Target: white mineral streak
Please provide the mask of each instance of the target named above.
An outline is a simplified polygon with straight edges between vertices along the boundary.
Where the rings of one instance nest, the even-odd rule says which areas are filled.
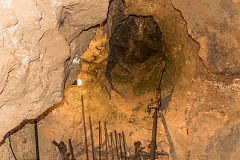
[[[80,64],[81,62],[81,58],[77,56],[75,58],[74,56],[72,63],[75,64]]]

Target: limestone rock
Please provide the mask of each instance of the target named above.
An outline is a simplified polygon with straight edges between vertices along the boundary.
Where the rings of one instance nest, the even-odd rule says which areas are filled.
[[[78,74],[79,70],[81,67],[81,62],[80,57],[87,49],[90,42],[94,37],[98,24],[102,23],[106,20],[108,11],[109,0],[102,0],[104,1],[96,0],[80,0],[77,2],[72,2],[64,1],[64,3],[68,3],[70,5],[65,5],[59,10],[58,15],[59,30],[65,38],[70,45],[70,51],[71,55],[70,59],[66,61],[65,65],[65,69],[66,79],[65,88],[72,84],[75,80],[75,79]]]
[[[79,73],[80,68],[81,70],[81,56],[86,50],[87,49],[90,42],[94,37],[96,30],[97,29],[93,28],[86,31],[84,31],[70,43],[70,48],[71,58],[67,61],[65,63],[65,71],[66,77],[65,88],[73,84],[73,83],[76,79],[76,78]]]
[[[66,38],[70,42],[80,34],[84,29],[88,29],[91,27],[103,22],[106,19],[108,10],[109,1],[107,0],[99,1],[101,0],[81,0],[77,3],[73,3],[63,7],[62,10],[59,15],[60,16],[59,23],[60,30],[62,33]]]
[[[20,124],[23,120],[36,118],[54,104],[62,100],[63,95],[64,83],[66,79],[66,75],[64,69],[64,63],[70,56],[70,49],[69,44],[66,40],[68,35],[74,34],[78,35],[80,32],[73,27],[78,27],[83,30],[102,22],[106,17],[108,6],[108,0],[101,1],[97,0],[93,1],[81,0],[64,1],[52,0],[43,1],[27,0],[0,0],[0,72],[0,122],[1,126],[0,133],[0,141],[6,133]],[[63,26],[62,18],[67,19],[64,23],[74,28],[71,34],[68,31],[64,33],[60,26]],[[81,12],[73,12],[72,8],[81,9]],[[70,11],[73,16],[67,16]],[[70,30],[69,27],[64,29]],[[62,15],[67,17],[62,17]]]

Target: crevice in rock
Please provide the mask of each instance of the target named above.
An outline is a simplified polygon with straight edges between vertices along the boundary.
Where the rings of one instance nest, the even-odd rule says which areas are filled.
[[[7,85],[10,73],[15,69],[12,69],[8,71],[7,75],[4,86],[3,87],[1,91],[0,92],[1,95],[3,93],[5,88]]]
[[[186,32],[188,33],[188,35],[192,39],[192,41],[194,41],[195,43],[198,44],[198,48],[200,48],[200,45],[199,42],[197,41],[192,37],[193,36],[188,33],[188,24],[187,24],[187,21],[185,19],[181,11],[182,11],[176,8],[173,3],[171,4],[174,10],[175,9],[177,12],[179,12],[179,13],[183,21],[184,21],[186,28]],[[199,49],[198,49],[199,50]],[[200,57],[199,58],[200,58]]]
[[[40,122],[42,120],[47,116],[53,111],[59,107],[61,106],[57,104],[53,105],[55,106],[49,108],[42,114],[35,119],[26,119],[22,121],[19,125],[7,133],[6,133],[4,137],[0,143],[0,147],[1,146],[5,143],[6,139],[10,136],[8,135],[13,135],[17,133],[17,132],[21,130],[28,124],[34,124],[34,121]],[[59,102],[62,103],[64,102]]]

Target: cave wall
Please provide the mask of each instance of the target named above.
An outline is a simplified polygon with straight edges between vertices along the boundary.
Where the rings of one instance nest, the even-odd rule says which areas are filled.
[[[82,1],[78,0],[68,1],[24,1],[29,10],[23,10],[22,2],[16,0],[9,3],[0,0],[1,15],[13,15],[0,20],[1,28],[1,68],[1,83],[2,88],[0,94],[2,125],[1,133],[2,137],[10,130],[19,124],[23,119],[34,118],[62,99],[62,91],[75,80],[82,63],[80,57],[89,47],[89,42],[95,39],[96,28],[106,19],[108,10],[113,16],[108,16],[108,23],[103,23],[102,30],[110,36],[118,24],[126,17],[122,15],[152,16],[158,25],[164,37],[166,52],[168,74],[175,86],[171,101],[164,112],[164,123],[159,123],[158,140],[158,150],[162,149],[169,154],[168,159],[239,159],[240,146],[239,137],[240,98],[239,59],[239,29],[239,4],[237,0],[202,2],[189,1],[143,0],[139,1],[127,0],[123,4],[121,0],[114,0],[112,4],[108,9],[108,1]],[[95,126],[98,119],[106,119],[105,113],[116,122],[110,122],[109,129],[126,130],[129,150],[133,149],[132,141],[141,140],[146,147],[149,143],[149,137],[151,133],[151,118],[142,108],[139,112],[134,108],[145,107],[154,93],[150,92],[141,95],[129,97],[120,96],[115,91],[110,90],[101,68],[99,74],[94,74],[98,79],[86,77],[92,84],[89,88],[83,91],[73,87],[68,88],[66,92],[74,90],[64,101],[39,123],[40,146],[45,146],[41,151],[41,155],[46,159],[60,158],[56,147],[51,144],[51,140],[63,141],[67,142],[68,138],[72,139],[76,155],[83,150],[83,137],[78,135],[83,134],[79,98],[80,93],[89,94],[89,104],[86,108],[86,114],[90,116],[92,111],[99,112],[94,121]],[[29,124],[12,136],[13,146],[19,157],[30,158],[35,157],[34,149],[33,126]],[[2,160],[8,158],[8,142],[0,147]],[[166,79],[163,83],[165,96],[171,88]],[[118,9],[119,5],[126,6],[127,10]],[[112,101],[108,99],[109,94],[106,90],[111,91]],[[96,101],[95,97],[103,97],[103,101]],[[128,87],[120,94],[129,92]],[[92,93],[95,89],[100,89],[100,92]],[[16,81],[17,75],[19,74],[20,80]],[[33,16],[26,19],[26,14]],[[30,14],[24,11],[32,11]],[[35,90],[38,85],[39,91]],[[96,83],[96,87],[91,87]]]
[[[65,97],[61,103],[55,105],[50,109],[38,118],[39,139],[40,146],[46,146],[41,148],[40,155],[42,159],[61,159],[61,156],[57,148],[50,141],[55,140],[58,142],[62,140],[65,142],[70,138],[72,141],[76,157],[81,159],[82,153],[81,155],[83,140],[82,119],[81,110],[80,95],[84,95],[84,99],[86,108],[86,118],[89,115],[94,115],[92,118],[94,128],[99,119],[111,121],[116,114],[116,108],[109,100],[109,94],[106,89],[107,80],[104,79],[105,69],[107,64],[108,46],[109,35],[111,34],[111,26],[117,23],[113,23],[114,15],[117,16],[118,9],[115,12],[114,8],[118,8],[122,4],[121,0],[111,3],[110,7],[112,13],[108,15],[107,25],[104,21],[107,17],[105,14],[108,9],[108,4],[105,8],[100,6],[108,3],[101,1],[103,4],[97,1],[93,2],[93,1],[86,3],[86,7],[82,2],[75,6],[70,4],[66,8],[72,12],[69,15],[66,10],[65,17],[64,14],[59,14],[58,20],[61,25],[58,26],[60,32],[63,36],[70,47],[69,48],[70,55],[64,63],[65,70],[64,79],[66,79],[65,86],[61,89],[66,88],[65,93]],[[34,144],[32,123],[25,126],[23,125],[21,130],[11,136],[12,140],[12,145],[16,154],[16,156],[25,159],[34,159],[35,157]],[[0,148],[0,159],[6,159],[10,153],[8,149],[9,145],[7,140]],[[75,81],[77,74],[83,82],[82,87],[72,86],[70,85]],[[79,26],[80,30],[76,29],[76,21],[70,21],[74,8],[76,13],[75,17],[79,18]],[[88,18],[85,14],[83,19],[78,11],[78,10],[82,10],[91,12]],[[89,6],[98,7],[103,13],[101,14],[95,12],[96,8],[89,8]],[[98,18],[98,25],[88,20],[92,18]],[[102,18],[99,18],[93,15],[98,14]],[[75,29],[76,33],[71,31],[71,29]],[[100,27],[99,23],[103,23],[102,27]],[[82,68],[80,74],[79,73],[79,68]],[[67,19],[62,24],[63,19]],[[90,10],[85,10],[84,8],[88,8]],[[86,21],[86,24],[82,23]]]
[[[61,101],[63,96],[63,91],[66,77],[64,63],[70,56],[72,47],[69,45],[72,40],[84,30],[102,22],[107,18],[108,4],[108,0],[101,1],[67,0],[59,1],[55,0],[51,1],[17,0],[9,0],[11,1],[0,0],[0,13],[1,17],[0,24],[0,46],[0,78],[0,122],[1,126],[0,135],[1,140],[6,133],[20,124],[23,120],[36,118],[54,104]],[[78,62],[78,59],[73,62]]]
[[[204,1],[199,2],[191,1],[137,1],[126,0],[129,14],[140,15],[152,15],[159,26],[165,38],[168,56],[167,68],[176,86],[172,99],[165,114],[165,118],[168,129],[168,133],[163,129],[159,132],[166,133],[159,138],[168,143],[170,154],[172,159],[239,159],[239,109],[239,64],[239,37],[238,39],[239,25],[238,19],[239,15],[239,2],[223,1]],[[169,136],[173,139],[169,142]]]
[[[176,9],[180,10],[183,17],[186,22],[189,34],[199,43],[200,47],[198,54],[201,59],[206,67],[212,72],[218,74],[239,75],[240,64],[239,53],[239,25],[238,18],[240,14],[239,7],[239,2],[235,2],[230,0],[202,1],[203,2],[193,1],[181,1],[174,0],[173,4]]]

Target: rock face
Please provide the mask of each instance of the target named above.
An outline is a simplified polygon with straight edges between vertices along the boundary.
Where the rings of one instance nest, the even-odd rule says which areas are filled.
[[[0,23],[0,90],[0,125],[1,123],[0,136],[1,141],[6,133],[20,124],[23,120],[36,118],[54,104],[62,100],[64,85],[66,77],[64,70],[64,63],[70,56],[71,49],[69,44],[75,37],[72,35],[77,35],[83,30],[100,23],[106,18],[108,7],[108,0],[101,1],[97,0],[85,1],[87,0],[64,0],[60,1],[56,0],[51,1],[17,0],[9,0],[11,1],[0,0],[0,14],[1,18]],[[74,12],[77,10],[81,10],[81,12]]]
[[[239,21],[239,3],[237,2],[215,0],[210,2],[180,1],[162,1],[156,5],[157,1],[140,1],[136,2],[129,0],[127,2],[129,14],[144,15],[152,15],[155,20],[158,24],[165,38],[166,45],[167,67],[170,76],[176,87],[172,97],[172,100],[167,108],[166,114],[164,114],[166,123],[161,124],[164,126],[159,131],[166,134],[160,136],[161,141],[166,142],[172,159],[240,159],[239,154],[240,142],[238,130],[240,121],[239,114],[240,109],[239,104],[240,97],[239,92],[240,83],[239,82],[239,43]]]
[[[66,61],[65,66],[65,71],[66,77],[65,88],[73,83],[81,67],[81,61],[80,56],[85,52],[88,47],[88,45],[93,38],[96,31],[96,27],[100,25],[99,24],[104,22],[107,16],[109,1],[107,0],[102,1],[98,0],[90,1],[92,0],[82,0],[77,3],[73,3],[68,5],[69,6],[64,6],[59,14],[59,29],[62,34],[70,44],[70,51],[71,55],[70,59]]]
[[[200,49],[198,54],[201,59],[206,67],[211,71],[217,74],[240,74],[240,65],[239,44],[240,40],[239,33],[239,21],[240,11],[239,2],[232,3],[230,0],[225,1],[223,0],[218,0],[206,2],[207,1],[200,1],[202,2],[195,1],[173,0],[173,6],[180,10],[187,24],[188,32],[200,45]]]

